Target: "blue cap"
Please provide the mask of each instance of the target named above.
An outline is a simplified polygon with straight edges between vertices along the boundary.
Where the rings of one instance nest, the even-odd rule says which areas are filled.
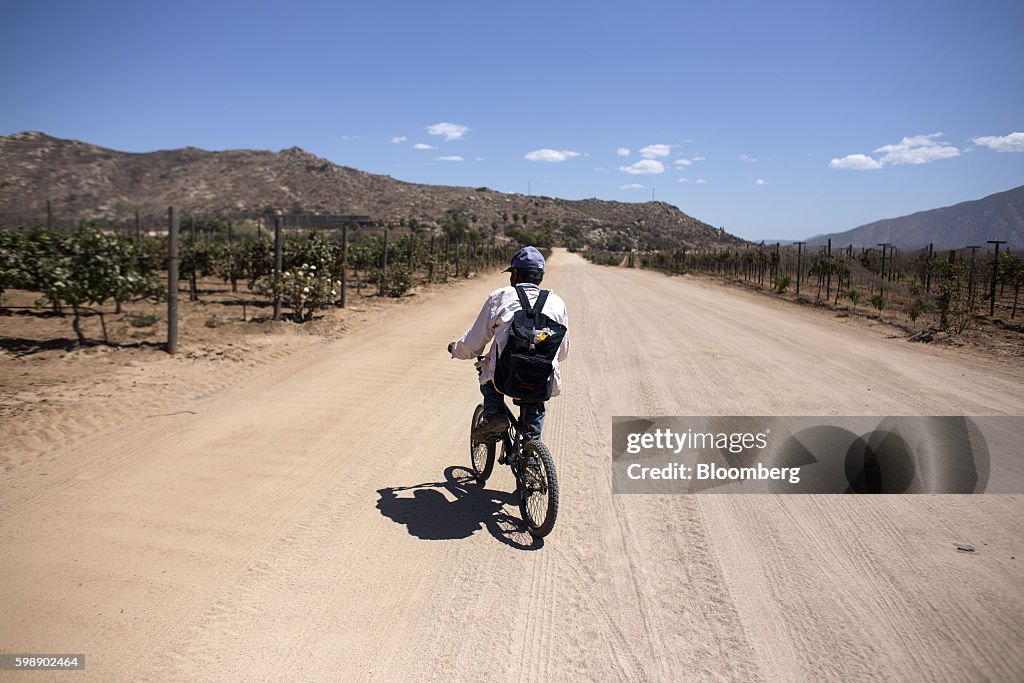
[[[510,267],[502,272],[508,272],[512,270],[533,270],[544,271],[545,265],[545,261],[543,256],[534,246],[526,246],[517,252],[511,260]]]

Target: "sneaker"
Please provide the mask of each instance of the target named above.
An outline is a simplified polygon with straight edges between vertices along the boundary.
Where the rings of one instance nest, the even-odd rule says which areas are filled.
[[[474,430],[474,438],[482,442],[499,441],[503,433],[507,431],[510,425],[507,415],[503,412],[498,413],[484,414],[481,421]]]

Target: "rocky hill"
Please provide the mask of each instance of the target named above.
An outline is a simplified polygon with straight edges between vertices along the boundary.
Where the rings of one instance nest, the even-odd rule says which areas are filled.
[[[212,152],[194,148],[138,153],[126,153],[32,131],[0,137],[0,224],[12,226],[45,219],[48,199],[57,224],[75,224],[78,220],[127,221],[139,210],[145,222],[159,225],[166,220],[166,206],[177,205],[183,213],[238,219],[252,219],[268,212],[367,215],[379,224],[390,225],[416,220],[428,226],[441,226],[459,215],[484,234],[501,234],[507,227],[522,226],[524,214],[530,229],[549,229],[562,238],[572,235],[594,244],[634,245],[640,248],[680,246],[709,247],[739,244],[742,240],[698,220],[663,202],[633,204],[590,199],[576,201],[498,192],[488,189],[415,184],[338,165],[296,147],[280,151],[235,150]]]
[[[886,242],[903,247],[921,247],[933,242],[936,249],[950,249],[973,245],[986,245],[987,240],[1006,240],[1011,248],[1024,247],[1024,185],[1007,191],[990,195],[978,200],[968,201],[947,207],[915,213],[911,215],[874,222],[844,232],[817,236],[806,241],[812,244],[824,243],[827,238],[832,238],[834,244],[862,246],[872,246]]]

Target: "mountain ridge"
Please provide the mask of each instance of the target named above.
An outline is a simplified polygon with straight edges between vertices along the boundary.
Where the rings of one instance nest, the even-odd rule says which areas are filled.
[[[842,232],[817,235],[806,240],[809,244],[818,245],[831,238],[834,245],[875,246],[880,243],[887,243],[906,248],[924,247],[931,243],[938,249],[954,249],[974,244],[985,245],[988,240],[1006,240],[1010,248],[1024,247],[1024,185],[945,207],[920,211],[903,216],[879,220]]]
[[[35,130],[0,137],[0,164],[5,174],[0,180],[0,224],[15,225],[45,219],[48,199],[58,222],[85,220],[129,221],[138,209],[144,222],[160,224],[166,220],[166,206],[176,205],[182,213],[242,219],[273,212],[368,215],[381,225],[396,225],[413,219],[426,226],[440,226],[459,216],[485,234],[501,234],[507,228],[547,229],[601,246],[632,248],[714,247],[744,244],[743,240],[705,223],[662,201],[630,204],[593,198],[574,200],[501,193],[488,188],[417,184],[340,165],[295,146],[278,151],[241,149],[210,151],[192,147],[146,152],[122,152],[81,141],[56,138]]]

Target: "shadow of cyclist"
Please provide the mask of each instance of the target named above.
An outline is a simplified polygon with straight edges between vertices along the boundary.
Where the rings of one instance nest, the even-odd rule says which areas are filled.
[[[384,516],[399,524],[406,525],[409,535],[426,540],[451,540],[467,538],[483,527],[496,539],[516,549],[536,550],[543,546],[543,540],[531,537],[522,521],[506,512],[504,506],[513,506],[518,510],[517,495],[486,488],[478,483],[470,470],[457,466],[450,466],[444,471],[445,481],[378,489],[379,498],[376,506]],[[412,495],[398,495],[411,491]]]

